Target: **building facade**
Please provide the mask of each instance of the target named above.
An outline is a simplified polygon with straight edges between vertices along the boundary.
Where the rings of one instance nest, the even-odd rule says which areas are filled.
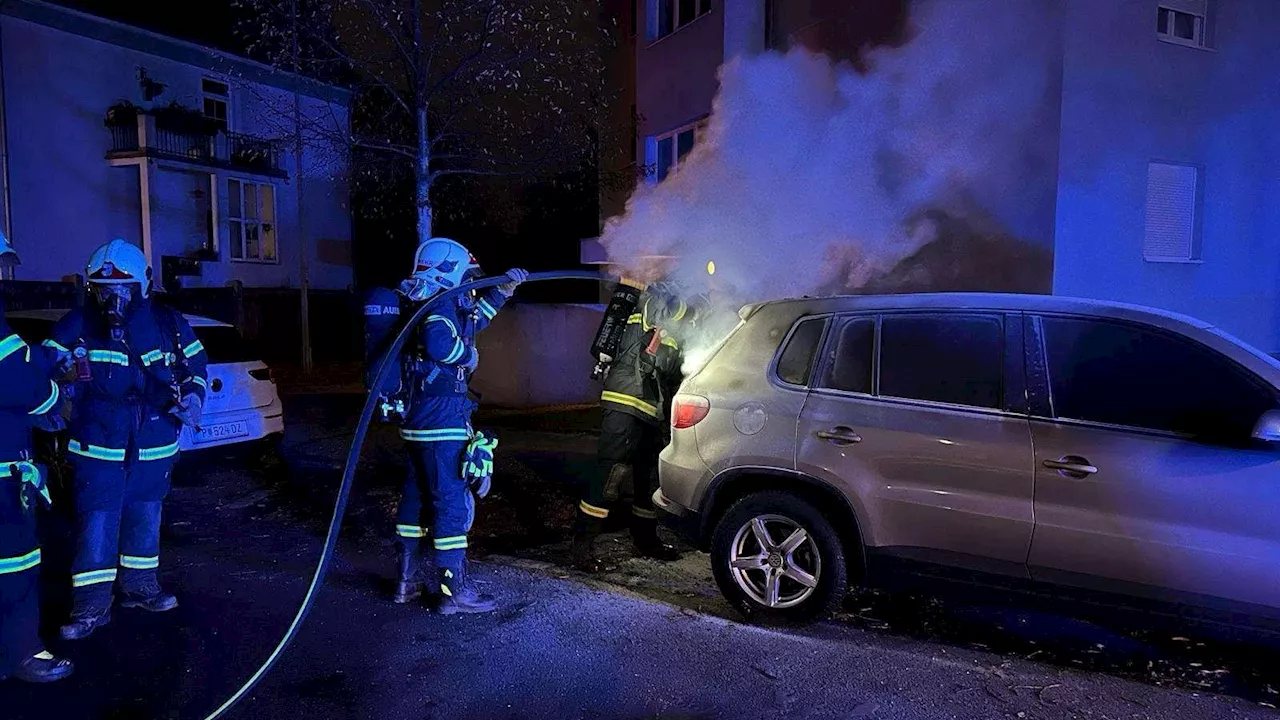
[[[0,95],[2,111],[5,228],[24,258],[17,279],[55,281],[81,274],[92,248],[117,236],[138,244],[151,261],[157,283],[171,288],[220,287],[237,281],[248,287],[298,288],[304,271],[310,288],[343,290],[352,284],[351,228],[346,149],[349,97],[346,91],[210,49],[36,0],[13,0],[0,5]]]
[[[1280,351],[1280,161],[1280,76],[1279,3],[1268,0],[1056,0],[1052,26],[1026,28],[1055,48],[1049,73],[1061,77],[1061,95],[1045,104],[1049,119],[1042,140],[1054,157],[1018,197],[1008,198],[1000,209],[1019,236],[1052,250],[1052,271],[1043,290],[1060,294],[1139,303],[1198,316],[1270,352]],[[696,145],[699,127],[711,111],[719,65],[737,55],[800,45],[857,63],[863,48],[909,41],[909,0],[635,0],[644,18],[636,46],[636,107],[641,120],[637,150],[658,182]],[[974,13],[999,13],[1007,0],[964,0]],[[583,261],[604,262],[603,248],[593,241],[583,242]]]

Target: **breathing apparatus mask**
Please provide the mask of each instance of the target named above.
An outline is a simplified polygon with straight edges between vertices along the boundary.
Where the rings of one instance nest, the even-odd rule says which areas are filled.
[[[139,294],[136,284],[91,284],[91,294],[99,310],[110,328],[115,329],[124,327],[134,300]]]

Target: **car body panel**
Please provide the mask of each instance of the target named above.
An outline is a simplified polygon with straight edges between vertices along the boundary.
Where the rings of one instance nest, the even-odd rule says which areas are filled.
[[[673,432],[673,444],[662,452],[657,506],[688,524],[689,516],[710,515],[720,486],[742,477],[766,475],[787,486],[816,482],[836,489],[848,502],[867,553],[1150,598],[1178,598],[1205,608],[1224,605],[1256,610],[1280,610],[1279,534],[1274,523],[1275,480],[1280,479],[1280,447],[1219,447],[1186,438],[1056,419],[1034,408],[1047,405],[1043,359],[1028,341],[1025,355],[1014,350],[1033,316],[1052,314],[1132,323],[1180,336],[1229,359],[1272,388],[1280,388],[1280,362],[1214,326],[1191,317],[1128,304],[1041,295],[942,293],[913,295],[808,298],[764,303],[742,309],[743,324],[680,390],[709,398],[712,410],[695,428]],[[965,310],[1007,313],[1006,392],[1018,393],[997,411],[781,385],[772,372],[782,341],[801,318]],[[753,403],[765,407],[767,432],[745,435],[733,425],[736,411]],[[1083,481],[1042,465],[1072,455],[1085,455],[1099,470]],[[840,426],[857,432],[860,442],[837,445],[814,435]],[[1008,380],[1020,358],[1027,364],[1018,384]],[[703,535],[717,518],[703,517]]]

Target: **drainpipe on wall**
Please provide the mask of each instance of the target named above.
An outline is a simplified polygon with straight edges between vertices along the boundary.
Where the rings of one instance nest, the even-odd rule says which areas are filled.
[[[304,236],[303,185],[303,168],[302,155],[304,147],[301,124],[302,119],[300,103],[300,94],[296,86],[293,92],[294,128],[294,171],[296,182],[295,192],[296,208],[296,235],[298,239],[300,294],[300,337],[302,354],[301,361],[303,376],[309,376],[313,368],[313,360],[309,322],[309,273],[307,260],[308,244]],[[292,46],[292,69],[296,76],[299,71],[298,13],[296,0],[291,0],[291,10],[293,21]]]
[[[13,243],[11,216],[10,165],[8,152],[4,72],[3,49],[3,24],[0,20],[0,182],[3,195],[2,200],[4,206],[3,221],[3,230],[6,237]],[[16,276],[16,268],[8,267],[3,270],[3,280],[13,280]]]

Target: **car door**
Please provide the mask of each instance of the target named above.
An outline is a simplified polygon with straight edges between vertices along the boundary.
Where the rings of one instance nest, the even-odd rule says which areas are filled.
[[[842,318],[830,332],[821,370],[808,397],[798,426],[797,465],[802,472],[836,478],[855,505],[868,551],[882,555],[1024,576],[1032,529],[1033,468],[1028,419],[1017,407],[1023,402],[1020,318],[1007,338],[1004,317],[997,313],[897,313]]]
[[[1196,600],[1190,594],[1280,607],[1280,574],[1275,571],[1280,552],[1280,452],[1250,442],[1252,424],[1276,403],[1276,390],[1221,353],[1183,336],[1151,327],[1093,318],[1044,316],[1028,327],[1031,365],[1044,370],[1028,374],[1047,377],[1048,407],[1041,405],[1031,423],[1036,457],[1036,525],[1030,559],[1033,578],[1167,599]]]

